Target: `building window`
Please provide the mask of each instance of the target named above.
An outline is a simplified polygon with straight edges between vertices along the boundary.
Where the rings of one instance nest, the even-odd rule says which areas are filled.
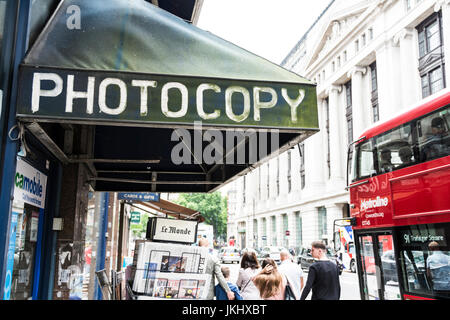
[[[332,65],[332,72],[335,72],[336,70],[335,62],[333,60]]]
[[[369,28],[368,31],[369,36],[369,40],[373,40],[373,28]]]
[[[346,96],[346,115],[347,123],[348,143],[350,144],[353,140],[353,131],[352,110],[352,84],[351,80],[345,84]]]
[[[412,3],[411,5],[412,0],[403,0],[405,1],[405,5],[406,11],[409,11],[411,9]]]
[[[320,240],[322,240],[327,234],[327,213],[326,208],[322,206],[318,208],[318,235]]]
[[[366,44],[366,36],[365,32],[362,36],[362,46],[363,48]]]
[[[276,183],[276,187],[277,197],[280,193],[280,159],[281,158],[277,157],[277,174]]]
[[[359,40],[356,40],[355,43],[355,52],[358,52],[359,50]]]
[[[288,193],[290,193],[292,188],[291,175],[292,161],[292,157],[291,150],[288,150],[287,156],[288,160],[287,158],[288,165],[287,170],[288,171],[287,173]]]
[[[377,73],[376,62],[375,62],[370,65],[371,75],[371,100],[372,108],[373,122],[377,122],[379,119],[379,111],[378,98]]]
[[[243,179],[243,203],[245,206],[246,200],[246,176],[244,176]]]
[[[297,146],[299,147],[300,159],[300,175],[301,185],[301,189],[304,189],[305,187],[305,150],[304,143],[301,143]]]
[[[258,198],[261,199],[262,199],[261,185],[262,183],[262,173],[261,175],[262,168],[260,168],[262,167],[258,168]]]
[[[422,93],[422,97],[424,98],[446,87],[444,76],[445,72],[444,49],[442,39],[442,27],[441,12],[437,12],[428,18],[417,27],[418,35],[419,59],[419,71],[421,79]]]
[[[347,60],[347,51],[344,51],[343,54],[343,61],[346,62]]]
[[[341,66],[341,58],[339,55],[337,58],[337,65],[339,69]]]
[[[331,161],[330,142],[330,127],[329,108],[329,98],[326,98],[326,121],[325,126],[326,126],[327,146],[327,160],[328,174],[328,178],[332,177],[331,176]]]

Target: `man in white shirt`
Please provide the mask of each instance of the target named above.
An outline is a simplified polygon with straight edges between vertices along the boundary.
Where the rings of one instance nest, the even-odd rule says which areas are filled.
[[[300,266],[292,261],[292,257],[289,252],[284,248],[280,253],[280,257],[281,263],[278,269],[279,272],[286,276],[297,300],[299,300],[301,295],[301,290],[303,289],[304,285],[303,272]]]
[[[446,291],[450,290],[450,256],[446,255],[439,249],[439,245],[436,241],[432,241],[429,245],[429,249],[431,254],[427,259],[427,274],[432,281],[434,291]]]

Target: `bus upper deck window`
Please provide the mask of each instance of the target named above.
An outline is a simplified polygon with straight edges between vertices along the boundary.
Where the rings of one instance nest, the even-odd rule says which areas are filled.
[[[426,161],[446,156],[450,154],[450,149],[449,118],[449,108],[448,105],[445,109],[431,114],[421,119],[418,126],[420,130],[418,134],[420,155],[421,161]]]

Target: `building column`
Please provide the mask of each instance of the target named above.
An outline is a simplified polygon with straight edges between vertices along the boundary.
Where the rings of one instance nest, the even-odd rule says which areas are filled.
[[[289,237],[288,238],[288,248],[295,247],[296,239],[296,225],[295,212],[289,212],[288,215],[288,229],[290,233]]]
[[[401,94],[399,94],[399,88],[400,77],[398,76],[397,67],[398,63],[402,58],[395,54],[396,53],[394,49],[399,49],[394,47],[395,43],[391,40],[389,41],[385,41],[381,46],[376,49],[377,73],[379,112],[381,121],[391,118],[400,108]]]
[[[324,173],[322,167],[324,156],[324,146],[322,143],[322,134],[314,134],[305,141],[305,172],[306,184],[307,188],[304,190],[308,193],[307,196],[313,196],[319,192],[323,189],[324,177]],[[319,128],[326,127],[321,125],[324,121],[324,115],[320,108],[321,104],[319,101]]]
[[[330,246],[333,239],[333,228],[334,220],[343,218],[343,210],[344,204],[340,203],[336,203],[334,204],[325,206],[327,213],[327,229],[328,243]]]
[[[338,109],[342,107],[339,102],[339,95],[343,89],[341,85],[332,85],[329,89],[328,97],[329,95],[330,137],[330,158],[331,174],[331,178],[334,182],[345,181],[343,171],[342,154],[346,154],[346,147],[345,149],[343,134],[340,119],[341,111],[340,113]]]
[[[367,67],[356,66],[348,72],[347,76],[352,79],[352,106],[353,128],[353,134],[352,141],[356,140],[368,126],[368,117],[366,116],[368,113],[368,109],[365,103],[364,97],[365,93],[363,82],[363,77],[367,72]]]
[[[409,28],[403,28],[394,38],[393,42],[399,46],[400,54],[400,81],[399,81],[401,96],[401,104],[397,110],[402,110],[411,106],[415,101],[419,100],[421,96],[420,91],[417,86],[419,80],[417,76],[418,72],[417,67],[418,63],[413,52],[416,50],[413,39],[413,29]]]
[[[285,232],[284,234],[283,229],[283,214],[279,213],[277,214],[276,215],[276,220],[277,228],[276,226],[277,237],[277,241],[276,245],[279,246],[283,246]]]

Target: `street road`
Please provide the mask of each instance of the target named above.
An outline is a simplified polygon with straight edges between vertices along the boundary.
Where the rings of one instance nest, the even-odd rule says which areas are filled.
[[[340,277],[341,291],[341,296],[340,300],[361,300],[359,290],[357,274],[345,271],[344,270]],[[230,269],[230,281],[235,283],[237,279],[240,266],[241,265],[233,263],[235,264],[222,264],[222,266],[228,266]],[[306,285],[306,283],[308,273],[304,271],[304,280]],[[311,296],[311,292],[307,299],[308,301]]]

